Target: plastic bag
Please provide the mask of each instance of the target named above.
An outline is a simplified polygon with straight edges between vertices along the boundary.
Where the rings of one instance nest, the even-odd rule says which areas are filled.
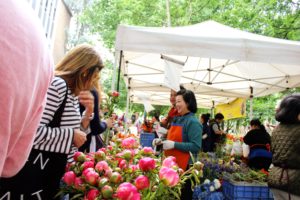
[[[243,152],[242,145],[240,141],[241,140],[237,140],[233,143],[231,153],[231,156],[236,155],[241,156]]]

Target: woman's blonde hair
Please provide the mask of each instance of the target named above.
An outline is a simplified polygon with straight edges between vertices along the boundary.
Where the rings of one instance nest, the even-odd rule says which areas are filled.
[[[66,82],[69,88],[73,94],[78,95],[80,91],[85,90],[90,90],[94,88],[99,88],[100,71],[104,66],[101,58],[98,52],[91,46],[87,44],[82,44],[75,47],[68,52],[65,56],[56,66],[55,75],[63,78]]]

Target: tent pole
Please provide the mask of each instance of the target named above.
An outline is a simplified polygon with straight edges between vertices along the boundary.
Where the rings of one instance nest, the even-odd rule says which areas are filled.
[[[119,66],[118,73],[117,86],[117,90],[119,93],[120,79],[121,69],[121,65],[123,53],[123,51],[120,51]]]
[[[212,101],[211,115],[211,117],[214,117],[214,113],[215,101]]]
[[[130,127],[126,127],[129,125],[127,124],[129,117],[128,119],[129,114],[128,116],[129,110],[130,94],[130,84],[131,78],[129,78],[128,81],[127,95],[126,106],[125,117],[126,121],[124,127],[125,135],[128,131],[126,130]]]
[[[251,121],[253,118],[253,88],[251,85],[250,90],[250,110],[249,117]]]

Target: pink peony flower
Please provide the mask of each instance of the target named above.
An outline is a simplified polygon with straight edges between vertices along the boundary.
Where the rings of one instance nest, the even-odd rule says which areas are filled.
[[[143,155],[153,155],[154,153],[153,149],[150,147],[144,147],[141,151]]]
[[[69,171],[65,173],[63,177],[63,180],[68,186],[73,185],[76,177],[76,175],[73,171]]]
[[[96,189],[90,189],[87,194],[85,198],[85,199],[90,200],[94,200],[99,196],[100,192]]]
[[[165,167],[171,168],[175,167],[179,167],[178,166],[176,162],[176,158],[174,156],[170,156],[166,158],[163,160],[162,166]]]
[[[132,149],[136,147],[137,146],[137,142],[136,141],[133,137],[129,137],[129,138],[124,139],[122,142],[121,146],[126,149]]]
[[[129,182],[125,182],[121,184],[120,184],[118,188],[117,187],[116,196],[121,200],[140,200],[140,194],[138,192],[136,187],[130,183]]]
[[[139,168],[143,171],[149,171],[155,169],[155,164],[156,164],[154,159],[149,157],[145,157],[139,160]]]
[[[165,185],[172,187],[176,185],[179,181],[179,176],[178,174],[174,169],[166,167],[162,167],[159,172],[159,177]]]
[[[143,175],[138,176],[135,180],[135,184],[138,190],[142,190],[148,188],[150,184],[150,182],[147,176]]]

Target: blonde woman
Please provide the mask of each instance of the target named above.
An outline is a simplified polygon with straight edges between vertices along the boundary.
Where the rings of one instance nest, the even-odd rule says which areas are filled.
[[[91,119],[93,118],[94,100],[92,95],[89,91],[93,88],[97,88],[100,76],[99,73],[103,67],[103,63],[99,55],[91,45],[79,45],[66,54],[66,56],[56,65],[55,76],[47,92],[47,103],[36,135],[34,140],[34,144],[28,161],[20,173],[11,179],[3,180],[8,182],[0,183],[0,197],[6,194],[10,190],[12,199],[19,198],[22,194],[25,199],[32,199],[36,198],[43,199],[53,199],[59,188],[60,179],[63,174],[68,158],[71,162],[74,153],[86,140],[86,135],[82,129],[87,128]],[[81,117],[79,107],[80,102],[85,108],[85,113]]]

